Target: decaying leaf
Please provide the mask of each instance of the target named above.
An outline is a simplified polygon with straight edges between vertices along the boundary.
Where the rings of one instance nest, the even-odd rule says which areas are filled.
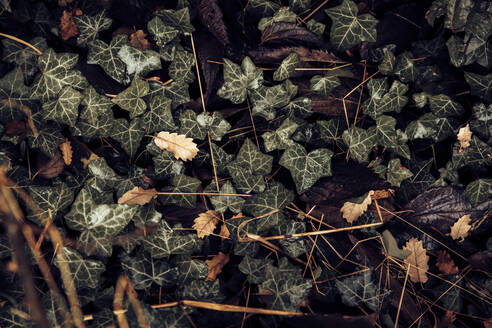
[[[467,237],[471,228],[470,221],[471,223],[471,218],[469,214],[461,216],[451,227],[451,229],[450,236],[454,239],[452,240],[460,239],[461,242]]]
[[[83,164],[83,168],[86,169],[91,161],[95,160],[96,159],[101,158],[94,153],[92,151],[89,157],[90,158],[81,158],[80,160]]]
[[[225,225],[224,223],[221,227],[219,234],[219,236],[223,239],[225,239],[229,238],[230,234],[229,228],[228,230],[226,223]]]
[[[35,174],[34,173],[33,179],[38,175],[44,178],[45,178],[49,179],[57,176],[63,171],[64,167],[64,162],[60,153],[60,152],[56,151],[54,157],[50,160],[42,165]]]
[[[222,269],[229,261],[229,255],[221,252],[218,253],[218,254],[214,256],[211,260],[207,260],[205,261],[208,266],[208,273],[206,278],[205,281],[212,281],[216,279],[217,275],[221,273]]]
[[[340,210],[344,219],[350,224],[357,220],[363,213],[365,213],[368,207],[372,202],[371,196],[375,193],[372,189],[368,193],[359,199],[359,202],[352,202],[348,201],[344,203],[344,204]]]
[[[130,37],[130,43],[141,50],[146,50],[151,48],[151,44],[150,43],[146,38],[147,34],[142,30],[137,30],[137,31],[131,34]]]
[[[66,10],[64,10],[62,15],[60,19],[59,29],[60,31],[60,35],[63,40],[67,40],[74,36],[78,35],[79,32],[73,20],[73,16],[71,12]]]
[[[420,241],[416,238],[411,238],[402,249],[411,251],[411,254],[404,260],[410,267],[409,275],[411,281],[416,283],[419,282],[423,283],[427,282],[428,278],[426,274],[429,268],[428,265],[429,258],[426,254],[426,250],[423,246],[422,241]]]
[[[203,238],[211,234],[214,230],[220,218],[219,213],[213,210],[209,210],[205,212],[200,213],[198,217],[194,219],[194,225],[191,227],[197,231],[197,235],[199,238]]]
[[[437,259],[436,264],[441,273],[448,275],[453,274],[457,274],[459,270],[458,269],[450,255],[450,254],[445,251],[441,250],[442,251],[439,251]]]
[[[70,165],[72,161],[72,155],[73,153],[70,141],[67,138],[66,141],[63,143],[59,145],[59,147],[61,151],[63,156],[63,160],[66,165]]]
[[[460,147],[459,152],[460,152],[464,151],[462,150],[469,147],[470,145],[472,133],[470,129],[469,124],[468,124],[464,127],[459,129],[459,131],[457,135],[457,138],[460,144]]]
[[[144,205],[150,202],[153,198],[157,197],[157,191],[155,188],[149,189],[145,189],[139,186],[137,186],[123,194],[118,200],[118,204],[139,205]]]
[[[193,159],[197,154],[199,150],[194,142],[192,138],[188,138],[184,135],[179,135],[176,133],[171,133],[162,131],[158,133],[158,134],[154,139],[155,144],[161,149],[166,150],[173,153],[176,159],[181,159],[185,161]]]

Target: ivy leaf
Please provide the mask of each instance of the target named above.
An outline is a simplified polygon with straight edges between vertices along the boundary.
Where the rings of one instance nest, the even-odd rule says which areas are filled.
[[[109,45],[101,40],[96,40],[88,42],[89,50],[87,57],[87,64],[97,64],[113,79],[122,84],[126,85],[130,82],[130,78],[126,74],[126,65],[118,55],[119,52],[123,46],[128,44],[127,35],[116,35],[111,41]]]
[[[340,81],[337,76],[326,76],[316,75],[310,79],[310,89],[314,91],[324,97],[327,98],[332,90],[336,87],[340,85]]]
[[[333,45],[340,50],[347,50],[359,44],[364,41],[371,42],[375,42],[377,37],[376,26],[378,22],[374,17],[369,14],[358,15],[358,9],[356,4],[350,0],[343,0],[341,5],[325,10],[325,13],[332,19],[332,25],[330,33],[330,40]]]
[[[197,120],[197,115],[192,109],[188,109],[181,113],[179,120],[180,120],[180,125],[179,134],[184,135],[191,138],[202,140],[204,140],[207,135],[207,132],[204,126],[200,125]],[[206,122],[203,119],[202,122]]]
[[[294,72],[296,67],[299,63],[300,62],[298,54],[294,52],[294,53],[289,54],[286,58],[283,59],[280,65],[274,73],[272,78],[276,81],[282,81],[288,79],[290,75]]]
[[[287,254],[293,258],[296,258],[307,252],[305,243],[303,237],[297,237],[293,238],[289,238],[278,241],[282,247]],[[306,227],[304,222],[302,222],[291,220],[285,219],[281,220],[276,232],[275,233],[281,235],[289,235],[306,232]]]
[[[122,45],[117,54],[120,59],[126,66],[126,74],[130,76],[134,75],[136,78],[144,75],[153,70],[158,70],[162,68],[159,54],[152,50],[141,50],[126,43]]]
[[[41,72],[37,77],[32,87],[32,98],[38,98],[44,102],[55,98],[65,86],[70,86],[73,88],[81,90],[87,87],[88,85],[87,81],[81,72],[73,69],[78,60],[78,55],[74,54],[63,53],[57,54],[51,49],[48,50],[38,57],[38,66]]]
[[[264,17],[271,16],[280,9],[280,5],[274,2],[267,0],[253,0],[249,2],[248,1],[246,8],[246,10],[250,13],[255,17],[259,18],[260,17]]]
[[[245,57],[242,62],[241,66],[240,66],[225,58],[224,59],[223,71],[224,83],[217,92],[217,95],[222,98],[230,100],[234,104],[239,104],[245,101],[248,90],[253,90],[258,88],[262,85],[263,79],[263,75],[262,71],[257,70],[256,67],[249,57]]]
[[[58,213],[66,209],[73,202],[74,196],[73,190],[65,183],[61,183],[53,187],[41,186],[31,186],[28,190],[32,200],[40,207],[40,215],[46,219],[50,217],[50,210],[53,220],[56,218]],[[39,224],[44,225],[45,222],[41,222],[39,218],[34,212],[26,217]]]
[[[474,207],[478,206],[481,203],[488,199],[492,194],[492,179],[478,179],[468,184],[463,194],[470,202]]]
[[[399,113],[403,107],[407,104],[408,98],[404,94],[408,91],[408,86],[398,81],[394,81],[388,91],[387,78],[382,79],[371,79],[368,83],[368,87],[371,97],[364,102],[363,107],[364,113],[375,119],[384,113],[394,111]]]
[[[267,267],[273,266],[273,261],[270,259],[256,259],[247,254],[243,258],[241,262],[239,263],[238,268],[243,274],[247,275],[247,279],[249,283],[254,284],[259,284],[263,282],[267,279],[266,275],[266,271]]]
[[[345,143],[349,148],[350,156],[360,162],[367,162],[369,154],[376,143],[377,134],[370,129],[366,130],[356,127],[351,127],[343,132],[342,137]]]
[[[410,52],[406,51],[399,55],[396,59],[395,67],[393,73],[396,76],[404,83],[415,81],[417,74],[417,70],[414,64],[413,57]]]
[[[401,165],[401,162],[399,158],[395,159],[389,160],[388,167],[386,174],[387,180],[393,186],[401,187],[400,186],[401,182],[413,176],[413,173],[409,170]]]
[[[171,181],[173,186],[171,187],[167,187],[162,190],[163,192],[182,193],[191,193],[196,192],[201,183],[198,179],[186,176],[181,174],[173,177]],[[175,204],[182,207],[194,208],[196,204],[196,195],[159,195],[158,197],[160,201],[164,204]]]
[[[283,109],[283,110],[287,111],[287,117],[293,117],[297,116],[303,118],[310,116],[312,114],[313,102],[310,98],[306,97],[299,97],[289,102]]]
[[[76,25],[79,32],[79,36],[77,38],[77,44],[80,46],[87,46],[88,42],[96,40],[98,36],[99,32],[106,30],[110,27],[112,23],[112,19],[106,18],[105,11],[103,10],[98,14],[94,16],[83,15],[79,16],[74,16],[73,20]]]
[[[289,6],[293,11],[298,13],[303,11],[309,9],[311,5],[311,0],[289,0]]]
[[[28,87],[24,83],[23,73],[20,68],[15,68],[0,79],[0,99],[3,99],[0,103],[0,121],[5,123],[23,118],[24,114],[19,110],[18,105],[29,105],[30,101],[31,93]]]
[[[255,242],[238,242],[237,234],[239,226],[245,221],[251,218],[243,216],[239,214],[225,221],[226,227],[230,233],[230,238],[235,242],[234,249],[234,254],[240,256],[250,255],[253,256],[257,253],[259,248],[259,244]],[[256,234],[259,233],[256,220],[248,223],[241,229],[241,233],[252,233]]]
[[[160,153],[152,158],[154,165],[154,171],[156,175],[160,178],[166,178],[182,174],[184,171],[184,164],[182,160],[176,159],[172,153],[167,151],[161,151]]]
[[[217,212],[221,213],[225,213],[228,209],[232,212],[236,214],[240,212],[246,200],[238,196],[208,196],[208,197],[214,208]],[[225,194],[235,194],[236,191],[230,181],[226,181],[220,188],[220,193]],[[212,183],[204,189],[204,192],[217,192],[215,183]]]
[[[389,116],[383,115],[376,118],[376,126],[377,144],[390,148],[396,148],[398,144],[397,143],[397,136],[395,128],[396,124],[396,119]]]
[[[64,142],[65,139],[58,130],[53,128],[48,127],[46,128],[38,129],[39,134],[36,138],[32,134],[28,135],[28,139],[29,145],[33,148],[38,148],[40,149],[51,158],[55,156],[55,154],[58,150],[58,145]]]
[[[208,267],[205,261],[193,259],[188,255],[179,255],[174,257],[172,261],[172,265],[177,268],[178,272],[177,277],[179,284],[183,284],[192,280],[203,280],[206,278],[208,271]]]
[[[228,132],[231,126],[222,116],[219,112],[207,113],[209,112],[205,112],[200,114],[196,117],[196,121],[201,129],[209,132],[212,140],[216,141],[220,141],[224,135]]]
[[[172,108],[176,108],[179,105],[188,102],[190,99],[188,88],[188,84],[180,81],[174,81],[165,88],[164,91],[165,95],[172,100]],[[155,87],[162,89],[157,83],[154,83]]]
[[[64,216],[67,226],[73,230],[82,231],[89,225],[86,221],[92,211],[96,205],[96,202],[93,200],[92,195],[88,188],[83,188],[77,195],[74,202],[71,204],[71,208],[69,212]]]
[[[105,271],[105,266],[103,262],[96,260],[84,259],[82,255],[72,249],[67,247],[63,247],[61,251],[62,251],[66,259],[66,262],[68,265],[72,274],[72,278],[74,282],[77,289],[85,287],[92,288],[97,288],[99,284],[101,274]],[[62,259],[58,254],[56,257],[55,265],[60,268],[60,263],[62,263]]]
[[[436,0],[432,4],[425,16],[426,20],[430,25],[434,24],[435,19],[444,15],[445,15],[445,19],[444,24],[445,27],[454,31],[462,31],[465,26],[468,17],[472,9],[473,5],[473,1],[462,1],[464,2],[453,0],[447,1]]]
[[[464,76],[466,81],[470,87],[471,94],[483,98],[487,102],[492,102],[492,73],[485,75],[481,75],[469,72],[464,72]]]
[[[244,212],[255,217],[262,216],[258,224],[259,231],[267,231],[271,228],[277,227],[279,222],[284,218],[284,214],[280,211],[291,202],[293,201],[294,197],[293,192],[285,188],[282,184],[277,182],[270,184],[269,188],[263,192],[252,197],[248,198],[243,208]]]
[[[278,22],[295,23],[296,21],[296,15],[294,12],[290,11],[290,7],[281,7],[274,13],[272,17],[265,17],[260,20],[258,24],[258,29],[262,32],[267,28]]]
[[[143,237],[142,242],[145,249],[149,252],[152,257],[157,259],[167,257],[172,254],[181,255],[190,255],[200,250],[203,243],[195,234],[185,233],[179,233],[170,228],[166,222],[161,222],[159,228],[153,233]]]
[[[57,122],[67,124],[70,126],[74,126],[77,120],[78,114],[78,107],[83,97],[81,93],[69,86],[65,86],[60,92],[57,99],[45,102],[44,102],[42,106],[43,110],[43,115],[44,119],[49,120],[53,120]]]
[[[340,139],[346,125],[345,121],[339,118],[334,118],[328,121],[318,121],[317,123],[319,127],[321,139],[330,144],[336,143]]]
[[[114,118],[112,112],[108,112],[107,114],[102,116],[97,120],[93,122],[79,121],[73,128],[73,136],[82,136],[89,139],[98,136],[103,137],[107,137],[111,136],[112,130],[114,123]]]
[[[443,94],[433,95],[428,98],[431,111],[438,117],[460,116],[464,113],[464,109],[461,104],[454,101],[448,96]]]
[[[492,104],[489,104],[488,107],[482,103],[478,103],[473,106],[472,111],[472,119],[470,122],[470,129],[476,134],[483,140],[491,144],[492,138]]]
[[[296,185],[297,193],[302,194],[313,185],[322,177],[331,176],[331,158],[333,155],[333,151],[323,148],[314,150],[309,153],[299,144],[296,143],[284,152],[279,162],[279,164],[287,168],[290,172]]]
[[[103,188],[94,188],[100,192],[110,189],[115,188],[117,184],[119,184],[122,180],[107,163],[104,158],[98,158],[91,160],[88,165],[88,169],[90,174],[96,179],[95,183],[93,187],[97,186]]]
[[[189,52],[185,51],[176,51],[174,58],[169,67],[169,72],[168,70],[169,77],[176,81],[182,81],[187,83],[194,82],[195,76],[192,69],[195,63],[193,54]]]
[[[171,100],[163,95],[156,95],[151,98],[149,105],[149,109],[142,117],[142,122],[145,128],[145,132],[149,133],[153,133],[159,131],[173,131],[177,128],[173,119],[171,108]]]
[[[113,104],[108,98],[104,96],[99,94],[92,86],[87,87],[83,93],[83,97],[81,103],[84,107],[80,114],[80,119],[91,124],[96,124],[103,116],[107,116],[112,115],[111,108]]]
[[[166,9],[155,12],[155,14],[161,18],[164,24],[172,27],[176,29],[181,33],[186,34],[192,33],[195,30],[193,26],[190,21],[190,16],[188,6],[179,10],[170,10]]]
[[[220,303],[222,301],[223,297],[220,292],[219,284],[219,280],[212,281],[193,280],[188,284],[186,284],[178,291],[178,295],[183,299],[200,300],[204,301]]]
[[[132,282],[135,289],[142,290],[150,287],[154,283],[162,287],[172,287],[176,282],[178,275],[178,269],[170,266],[168,262],[159,259],[155,259],[146,252],[140,251],[131,257],[126,254],[121,255],[121,266]]]
[[[150,33],[153,37],[159,47],[161,47],[165,45],[171,41],[179,34],[178,30],[170,26],[164,24],[162,20],[158,17],[155,17],[147,23],[147,28]]]
[[[135,77],[128,88],[121,92],[116,97],[112,99],[112,102],[116,104],[122,108],[130,113],[130,118],[136,117],[144,113],[147,107],[146,102],[141,98],[149,94],[149,86],[148,82],[141,79],[137,77]]]
[[[145,132],[141,129],[142,125],[140,118],[135,118],[129,122],[125,119],[118,119],[114,121],[111,137],[118,141],[127,154],[132,158],[135,155],[138,148],[141,140]]]
[[[326,28],[326,25],[317,21],[313,19],[310,19],[306,24],[307,29],[316,35],[321,36],[319,37],[323,36],[324,33]]]
[[[343,303],[349,306],[357,306],[366,305],[370,310],[376,311],[378,306],[380,297],[377,286],[372,280],[373,270],[372,269],[341,279],[337,279],[335,283],[337,289],[340,293]]]
[[[21,71],[27,84],[30,82],[38,70],[37,66],[39,54],[31,48],[11,39],[2,39],[3,51],[3,61],[16,65]],[[44,53],[48,48],[45,38],[40,37],[35,37],[29,41],[29,43]]]
[[[262,153],[253,143],[250,139],[246,139],[241,147],[235,160],[227,165],[229,173],[233,178],[234,184],[238,190],[244,193],[250,193],[251,191],[258,192],[262,192],[265,188],[265,184],[263,178],[263,176],[271,172],[273,157]]]
[[[419,139],[433,138],[437,133],[437,128],[436,119],[437,119],[435,115],[431,113],[426,113],[417,120],[410,122],[406,128],[405,132],[408,136],[410,140]]]
[[[291,135],[297,130],[298,124],[288,118],[282,122],[282,123],[278,129],[273,132],[267,132],[262,135],[264,142],[265,150],[268,152],[278,149],[286,149],[294,145]]]
[[[461,168],[465,166],[478,167],[484,167],[492,164],[492,148],[488,145],[475,136],[472,136],[470,146],[464,149],[462,149],[457,141],[453,147],[452,164],[452,168],[456,170]]]
[[[286,90],[283,85],[279,84],[271,87],[262,86],[256,89],[249,91],[249,96],[252,103],[253,104],[252,113],[255,116],[261,116],[268,120],[272,120],[276,117],[276,113],[275,109],[280,108],[288,104],[290,100],[289,96]]]

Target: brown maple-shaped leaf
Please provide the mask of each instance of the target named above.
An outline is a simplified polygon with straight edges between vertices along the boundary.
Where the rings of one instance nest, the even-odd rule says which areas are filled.
[[[208,281],[212,281],[216,279],[217,275],[221,273],[222,269],[229,261],[229,255],[221,252],[218,253],[218,254],[214,256],[211,260],[207,260],[205,261],[208,266],[208,272],[207,276],[205,280]]]
[[[368,206],[372,203],[372,198],[371,197],[374,193],[373,189],[367,193],[367,196],[363,199],[361,203],[345,202],[340,210],[344,219],[350,224],[357,220],[363,213],[367,211]]]
[[[59,147],[61,151],[63,156],[63,160],[66,165],[70,165],[72,161],[72,157],[73,153],[70,141],[67,138],[66,141],[63,143],[59,145]]]
[[[211,234],[214,230],[220,218],[219,213],[213,210],[209,210],[205,212],[200,213],[198,217],[194,219],[194,225],[191,227],[197,231],[197,235],[200,239]]]
[[[459,152],[462,152],[462,150],[469,147],[470,145],[472,133],[470,129],[469,124],[468,124],[464,127],[459,129],[459,131],[457,135],[457,138],[460,144],[460,147]]]
[[[131,34],[130,37],[130,43],[141,50],[146,50],[151,48],[151,44],[150,43],[146,38],[147,34],[142,30],[137,30],[137,31]]]
[[[66,10],[64,10],[62,15],[60,19],[59,29],[60,31],[60,35],[63,40],[67,40],[79,34],[79,32],[73,20],[73,16],[71,12]]]
[[[471,223],[471,218],[469,214],[461,216],[451,227],[451,230],[450,235],[453,239],[454,240],[459,239],[460,242],[464,241],[464,240],[468,235],[471,228],[470,221]]]
[[[176,133],[171,133],[162,131],[158,133],[158,134],[154,139],[155,144],[162,150],[166,150],[173,153],[176,159],[181,159],[184,161],[191,160],[197,155],[198,151],[197,144],[194,143],[192,138],[188,138],[184,135],[179,135]]]
[[[457,274],[459,270],[458,269],[450,255],[450,254],[445,251],[441,250],[438,254],[436,265],[438,268],[442,273],[447,275],[452,274]]]
[[[149,189],[145,189],[139,186],[137,186],[123,194],[118,200],[118,204],[139,205],[144,205],[148,203],[157,196],[157,191],[155,188]]]
[[[64,167],[64,162],[60,153],[60,152],[56,151],[54,157],[47,162],[43,164],[33,176],[32,180],[38,175],[42,177],[47,178],[49,179],[57,176],[63,171]]]
[[[419,282],[423,283],[427,282],[428,278],[426,274],[429,268],[428,265],[429,258],[426,254],[426,250],[423,246],[422,241],[420,241],[416,238],[411,238],[402,249],[411,251],[411,254],[404,260],[410,267],[409,272],[410,280],[413,282]]]

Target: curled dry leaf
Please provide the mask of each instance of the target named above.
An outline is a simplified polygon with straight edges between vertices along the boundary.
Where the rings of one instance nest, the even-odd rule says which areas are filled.
[[[419,282],[423,283],[427,282],[428,278],[426,274],[429,268],[428,265],[429,258],[426,254],[426,250],[423,246],[422,241],[420,241],[416,238],[411,238],[402,249],[411,251],[411,254],[404,260],[410,267],[409,275],[412,282]]]
[[[438,254],[436,265],[440,271],[442,273],[447,275],[452,274],[457,274],[459,270],[458,269],[450,255],[450,254],[445,251],[440,250]]]
[[[208,266],[208,272],[207,276],[205,280],[208,281],[212,281],[216,279],[217,275],[221,273],[222,269],[229,261],[229,255],[221,252],[218,253],[218,254],[214,256],[211,260],[207,260],[205,261]]]
[[[150,43],[146,38],[147,34],[142,30],[137,30],[137,31],[131,34],[130,37],[130,43],[141,50],[146,50],[151,48],[151,44]]]
[[[148,203],[157,196],[157,191],[155,188],[149,189],[145,189],[141,187],[137,186],[123,194],[118,200],[118,204],[139,205],[144,205]]]
[[[222,239],[226,239],[229,238],[230,234],[230,232],[225,224],[222,224],[219,234],[219,235]]]
[[[361,203],[345,202],[341,209],[342,215],[345,220],[350,224],[357,220],[363,213],[367,211],[368,206],[372,203],[372,198],[370,197],[374,194],[374,190],[370,190],[362,201]]]
[[[194,225],[191,227],[197,231],[197,235],[200,239],[211,234],[214,230],[216,226],[219,221],[219,213],[213,210],[208,210],[207,212],[200,213],[198,217],[194,219]]]
[[[468,124],[464,127],[459,129],[459,131],[457,135],[457,138],[460,144],[460,147],[459,152],[462,152],[462,150],[469,147],[470,145],[472,133],[470,129],[469,124]]]
[[[34,174],[33,179],[38,175],[42,177],[47,178],[49,179],[57,176],[63,171],[64,167],[64,162],[60,153],[60,152],[56,151],[54,157],[50,160],[42,165],[36,173]]]
[[[67,40],[79,34],[79,32],[73,20],[73,16],[71,12],[66,10],[64,10],[62,15],[60,19],[59,29],[60,31],[60,35],[63,40]]]
[[[73,153],[70,141],[69,142],[67,138],[66,141],[63,143],[59,145],[59,147],[61,151],[63,156],[63,160],[66,165],[70,165],[72,161],[72,155]]]
[[[166,150],[174,154],[176,159],[181,159],[184,161],[191,160],[197,155],[198,151],[197,144],[194,143],[192,138],[188,138],[184,135],[179,135],[176,133],[171,133],[162,131],[158,133],[158,134],[154,139],[155,144],[162,150]]]
[[[471,228],[470,221],[471,223],[471,218],[469,214],[461,216],[451,227],[451,229],[450,236],[454,239],[452,240],[460,239],[459,241],[461,242],[467,237],[469,232]]]

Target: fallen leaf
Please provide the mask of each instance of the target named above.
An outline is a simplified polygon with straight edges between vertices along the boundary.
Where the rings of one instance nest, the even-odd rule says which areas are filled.
[[[148,203],[157,196],[157,191],[155,188],[149,189],[145,189],[139,186],[137,186],[123,194],[118,200],[118,204],[139,205],[144,205]]]
[[[130,43],[141,50],[146,50],[151,48],[151,44],[149,42],[146,38],[147,34],[142,30],[137,30],[137,31],[131,34],[130,37]]]
[[[459,131],[457,135],[457,138],[460,144],[460,147],[459,152],[462,152],[462,150],[469,147],[470,145],[472,133],[470,129],[469,124],[468,124],[464,127],[459,129]]]
[[[96,159],[101,158],[94,153],[91,153],[89,157],[90,158],[81,158],[80,160],[83,164],[83,168],[86,169],[91,161],[95,160]]]
[[[372,198],[370,197],[374,194],[374,190],[370,190],[367,194],[367,196],[363,199],[361,203],[345,202],[341,209],[342,215],[346,220],[350,224],[357,220],[363,213],[367,211],[368,206],[372,203]]]
[[[230,233],[226,225],[224,224],[222,224],[219,234],[219,235],[222,239],[226,239],[229,238],[230,234]]]
[[[181,159],[184,161],[191,160],[197,155],[198,151],[197,144],[194,143],[192,138],[188,138],[184,135],[179,135],[176,133],[163,132],[158,132],[158,134],[154,139],[155,144],[162,150],[166,150],[173,153],[176,159]]]
[[[459,270],[458,269],[450,255],[450,254],[445,251],[440,250],[438,254],[436,265],[438,268],[442,273],[447,275],[452,274],[457,274]]]
[[[208,273],[206,278],[205,281],[212,281],[216,279],[217,275],[221,273],[222,269],[229,261],[229,255],[221,252],[218,253],[218,254],[214,256],[211,260],[207,260],[205,261],[208,266]]]
[[[72,161],[72,155],[73,153],[70,141],[69,142],[67,138],[66,141],[63,143],[59,145],[59,147],[61,151],[63,156],[63,160],[66,165],[70,165]]]
[[[409,277],[412,282],[419,282],[423,283],[427,282],[428,278],[426,274],[429,268],[428,263],[429,258],[426,254],[426,250],[423,246],[422,241],[420,241],[416,238],[411,238],[402,249],[411,251],[411,254],[403,261],[410,265]]]
[[[375,190],[371,197],[372,200],[383,199],[390,197],[393,194],[394,190],[390,189],[386,190]]]
[[[60,153],[60,152],[56,151],[54,157],[47,162],[43,164],[33,176],[32,180],[38,175],[42,177],[47,178],[49,179],[57,176],[63,171],[64,167],[64,162]]]
[[[23,136],[27,133],[28,129],[28,128],[25,122],[18,121],[14,120],[6,124],[6,129],[5,131],[7,135],[10,135]]]
[[[261,285],[258,285],[258,290],[256,294],[258,296],[268,296],[273,295],[273,291],[272,291],[269,289],[261,287]]]
[[[468,235],[470,228],[471,230],[471,226],[469,223],[471,222],[471,218],[469,214],[461,216],[451,227],[451,229],[450,236],[454,239],[452,240],[461,239],[458,241],[462,242]]]
[[[200,213],[198,217],[194,219],[194,225],[191,227],[197,231],[197,235],[200,239],[211,234],[214,230],[216,226],[219,221],[219,213],[213,210],[208,210],[207,212]]]
[[[67,40],[79,34],[77,27],[74,22],[73,19],[72,13],[70,11],[64,10],[62,15],[60,19],[59,29],[60,31],[60,35],[63,40]]]
[[[453,311],[449,310],[448,309],[441,319],[439,323],[438,328],[445,328],[450,327],[452,323],[456,320],[456,315]]]

